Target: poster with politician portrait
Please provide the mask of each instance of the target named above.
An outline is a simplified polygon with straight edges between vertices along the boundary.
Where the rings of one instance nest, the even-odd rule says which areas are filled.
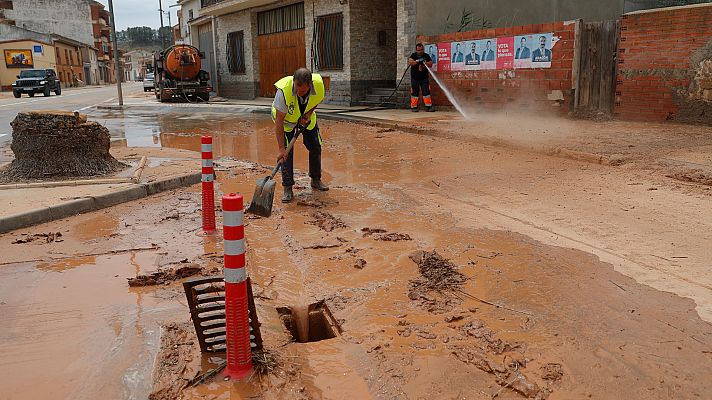
[[[437,71],[438,57],[438,55],[437,44],[426,44],[424,45],[425,51],[425,53],[429,55],[432,61],[433,65],[432,70]]]
[[[451,42],[451,71],[460,71],[465,70],[465,42]]]
[[[481,58],[480,49],[478,45],[476,40],[464,42],[465,54],[465,59],[464,66],[465,70],[477,70],[481,69]]]
[[[477,45],[478,51],[480,55],[480,63],[481,69],[486,70],[492,70],[496,69],[497,39],[493,38],[491,39],[482,39],[477,41]]]
[[[533,38],[533,42],[530,46],[531,52],[531,67],[536,68],[550,68],[553,57],[553,48],[555,39],[554,38],[553,33],[546,33],[544,34],[539,34],[531,35]]]
[[[532,54],[531,47],[534,40],[535,35],[524,35],[520,36],[514,36],[514,68],[532,68]]]

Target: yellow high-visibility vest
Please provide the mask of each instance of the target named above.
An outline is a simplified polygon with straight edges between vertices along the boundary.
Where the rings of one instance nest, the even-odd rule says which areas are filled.
[[[288,111],[284,120],[284,132],[290,132],[295,128],[302,115],[298,102],[298,96],[293,93],[293,76],[288,76],[281,79],[274,84],[277,89],[283,92]],[[307,111],[312,109],[322,102],[325,96],[325,87],[321,75],[314,73],[312,76],[312,83],[314,87],[315,93],[310,95],[307,105],[305,109]],[[316,112],[312,112],[310,119],[310,123],[306,128],[312,130],[315,126],[317,121]],[[272,110],[272,116],[273,122],[276,118],[276,110],[273,105]]]

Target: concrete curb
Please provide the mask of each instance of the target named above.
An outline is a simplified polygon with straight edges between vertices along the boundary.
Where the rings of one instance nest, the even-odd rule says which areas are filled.
[[[128,188],[118,190],[101,195],[72,200],[48,207],[44,207],[0,218],[0,234],[27,227],[87,212],[109,207],[114,205],[139,199],[161,192],[192,185],[201,182],[201,173],[192,173],[147,183],[140,183]]]

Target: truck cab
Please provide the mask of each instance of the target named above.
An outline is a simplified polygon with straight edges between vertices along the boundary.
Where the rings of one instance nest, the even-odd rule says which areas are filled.
[[[52,91],[57,95],[61,95],[61,84],[54,70],[52,69],[27,69],[21,71],[17,78],[16,82],[12,84],[13,94],[15,98],[20,98],[22,93],[26,93],[30,97],[34,97],[35,93],[42,93],[46,97],[50,96]]]

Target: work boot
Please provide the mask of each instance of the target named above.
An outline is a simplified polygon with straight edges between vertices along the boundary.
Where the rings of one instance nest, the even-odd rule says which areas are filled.
[[[329,187],[323,183],[320,179],[312,179],[311,182],[311,187],[314,189],[322,191],[328,191],[329,189]]]
[[[415,113],[419,112],[418,108],[411,108],[411,111]]]
[[[430,107],[426,107],[426,112],[433,112],[435,111],[433,107],[431,105]]]
[[[292,186],[285,186],[284,188],[284,192],[281,201],[284,203],[288,203],[292,201],[294,197]]]

